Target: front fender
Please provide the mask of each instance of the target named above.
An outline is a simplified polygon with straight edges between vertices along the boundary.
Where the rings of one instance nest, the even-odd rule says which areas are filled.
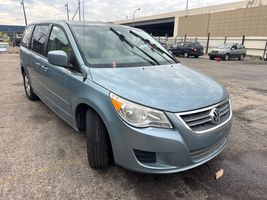
[[[77,107],[81,104],[86,104],[97,112],[103,121],[108,131],[109,131],[110,127],[110,123],[117,120],[117,114],[114,109],[109,96],[109,91],[106,89],[97,84],[96,84],[90,80],[86,80],[82,86],[80,84],[80,88],[72,89],[72,91],[75,91],[73,97],[73,104],[72,102],[73,108],[73,116],[75,116],[76,111]],[[75,117],[74,118],[74,123],[77,128],[77,123]]]

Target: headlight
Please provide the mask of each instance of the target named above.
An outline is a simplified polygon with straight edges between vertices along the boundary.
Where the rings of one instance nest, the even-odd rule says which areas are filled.
[[[116,94],[110,93],[110,97],[113,105],[116,110],[119,114],[122,119],[126,122],[133,126],[138,127],[153,127],[168,128],[172,128],[172,126],[165,114],[161,111],[160,111],[143,106],[136,104],[115,95]]]

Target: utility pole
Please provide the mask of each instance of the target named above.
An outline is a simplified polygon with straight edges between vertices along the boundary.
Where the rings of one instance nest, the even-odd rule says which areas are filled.
[[[65,5],[67,12],[67,20],[69,20],[69,12],[68,3],[65,4]]]
[[[189,0],[187,0],[186,5],[186,12],[188,10],[188,6]]]
[[[83,23],[85,19],[85,7],[84,9],[85,5],[84,0],[83,1]]]
[[[79,17],[79,21],[81,21],[81,13],[80,4],[80,0],[78,0],[78,5]]]
[[[25,9],[24,4],[24,0],[22,0],[21,3],[21,4],[23,8],[24,17],[26,26],[27,26],[27,21]]]

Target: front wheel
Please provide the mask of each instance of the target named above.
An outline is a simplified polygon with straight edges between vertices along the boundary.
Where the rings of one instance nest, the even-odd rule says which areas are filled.
[[[199,56],[194,56],[194,58],[199,58]]]
[[[96,112],[90,109],[88,109],[86,113],[86,134],[87,152],[88,160],[90,167],[96,169],[100,169],[107,168],[109,165],[112,157],[110,141],[109,140],[107,131],[105,126],[102,120]]]
[[[225,62],[226,61],[229,61],[230,55],[228,54],[227,53],[224,57]]]
[[[239,60],[242,60],[240,61],[244,60],[245,55],[243,54],[242,53],[239,57]]]
[[[211,59],[209,60],[214,60],[214,57],[212,56],[208,57]]]
[[[31,86],[31,82],[30,81],[29,76],[26,72],[22,72],[24,87],[27,98],[31,100],[37,100],[38,98],[38,97],[33,91]]]
[[[189,55],[186,51],[184,54],[184,57],[188,58],[189,56]]]

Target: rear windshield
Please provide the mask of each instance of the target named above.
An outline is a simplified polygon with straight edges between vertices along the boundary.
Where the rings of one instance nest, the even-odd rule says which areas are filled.
[[[89,65],[93,67],[128,67],[143,66],[156,65],[171,64],[176,63],[170,53],[158,42],[152,37],[148,34],[141,30],[129,27],[112,26],[113,30],[122,35],[121,38],[115,33],[111,30],[109,26],[97,25],[70,25],[73,33],[77,41],[82,52],[83,56]],[[160,49],[160,51],[156,49],[153,45]],[[135,33],[139,36],[137,36],[131,32]]]

